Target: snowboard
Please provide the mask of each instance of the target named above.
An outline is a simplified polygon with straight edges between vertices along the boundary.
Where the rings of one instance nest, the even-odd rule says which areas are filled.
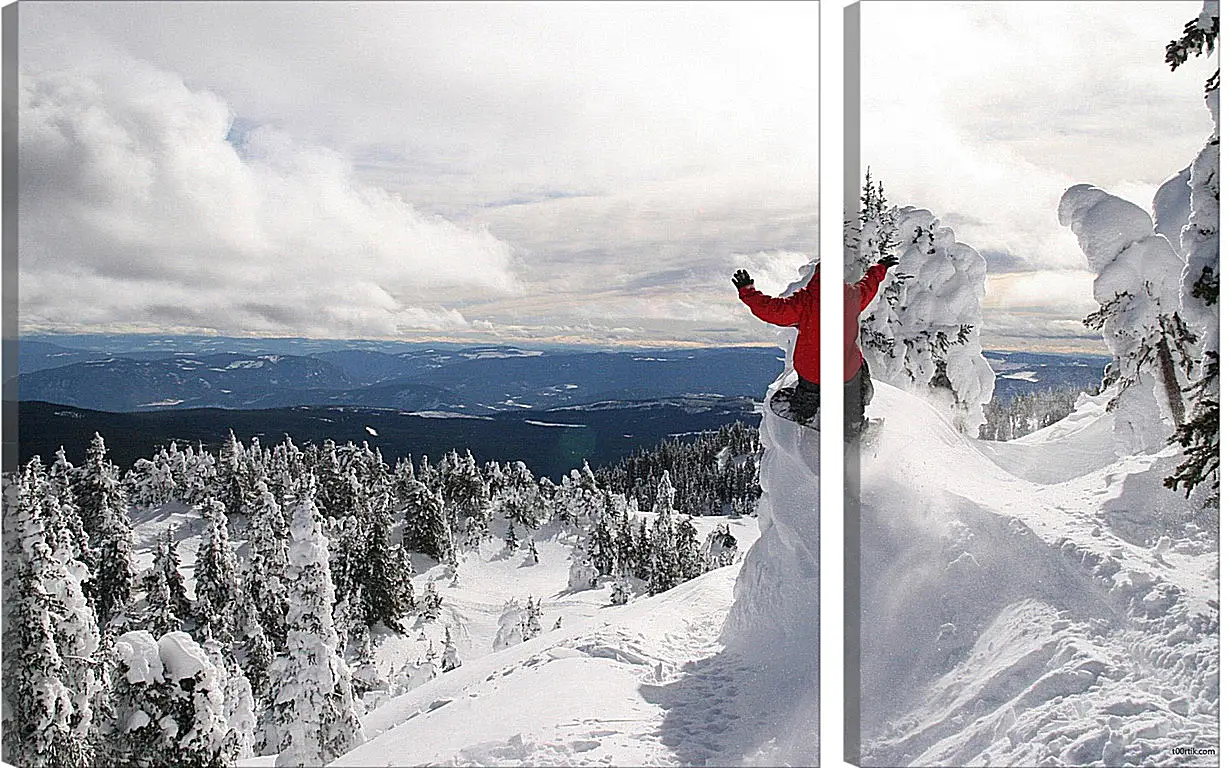
[[[795,387],[785,387],[775,392],[770,400],[769,406],[772,412],[778,416],[797,423],[795,416],[791,408],[791,401],[795,391]],[[818,419],[816,415],[811,421],[800,425],[818,432]]]

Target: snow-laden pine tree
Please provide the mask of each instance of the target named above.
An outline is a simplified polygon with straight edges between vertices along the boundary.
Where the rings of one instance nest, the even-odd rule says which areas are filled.
[[[393,518],[390,497],[386,491],[378,490],[376,496],[367,495],[360,502],[360,515],[364,522],[364,545],[363,554],[355,570],[355,579],[361,588],[359,618],[369,628],[379,623],[399,633],[404,631],[400,620],[412,607],[411,579],[413,570],[408,553],[402,545],[393,541]]]
[[[1188,497],[1197,487],[1206,486],[1208,506],[1215,506],[1219,498],[1219,103],[1219,67],[1205,86],[1205,101],[1213,123],[1211,135],[1190,166],[1166,185],[1180,188],[1172,196],[1185,205],[1164,206],[1181,212],[1181,227],[1176,238],[1170,232],[1164,232],[1184,260],[1179,303],[1182,315],[1197,339],[1193,352],[1196,363],[1188,399],[1189,409],[1184,422],[1178,428],[1174,439],[1184,447],[1184,461],[1165,482],[1167,487],[1183,490]],[[1174,70],[1192,55],[1212,54],[1219,28],[1219,3],[1214,0],[1205,0],[1202,12],[1185,26],[1183,37],[1167,46],[1166,60]]]
[[[532,473],[523,462],[517,461],[501,472],[493,494],[492,505],[495,511],[527,530],[535,529],[541,524],[543,510],[538,491],[538,484]]]
[[[974,437],[984,421],[983,408],[993,397],[994,372],[983,356],[980,338],[986,269],[985,259],[973,247],[957,241],[954,231],[925,208],[889,206],[881,184],[873,186],[868,168],[856,225],[852,221],[846,232],[845,281],[858,281],[868,268],[886,255],[895,255],[901,263],[889,271],[876,296],[862,313],[860,345],[874,379],[919,393],[950,415],[954,427]]]
[[[183,632],[170,632],[157,639],[146,630],[134,630],[121,635],[115,642],[116,665],[114,690],[116,725],[110,756],[116,764],[146,768],[171,765],[195,768],[223,768],[232,762],[226,751],[227,724],[225,698],[226,676],[190,636]]]
[[[139,508],[149,509],[163,505],[175,495],[176,487],[171,468],[164,454],[158,454],[154,459],[140,458],[135,461],[132,468],[124,477],[124,484],[130,503]]]
[[[234,431],[230,430],[219,451],[212,492],[215,499],[223,504],[225,512],[230,515],[241,514],[248,502],[248,493],[253,484],[248,470],[249,465],[246,459],[244,446],[237,440]]]
[[[208,498],[200,508],[205,524],[198,547],[195,570],[196,611],[199,637],[229,643],[233,637],[235,613],[234,608],[237,590],[237,564],[234,552],[230,543],[226,510],[222,503]]]
[[[718,526],[707,536],[702,549],[706,571],[733,564],[737,558],[738,548],[737,540],[730,532],[728,524]]]
[[[77,712],[74,694],[65,682],[70,677],[55,633],[68,609],[53,595],[70,576],[48,547],[41,508],[48,493],[44,471],[37,457],[25,466],[17,482],[16,499],[4,504],[3,665],[3,754],[5,761],[18,766],[86,766],[91,758],[88,739],[76,726],[84,716],[88,733],[88,714]]]
[[[180,492],[180,499],[184,504],[191,505],[202,504],[211,493],[214,487],[217,470],[215,457],[203,448],[194,451],[190,446],[186,452],[184,478]]]
[[[654,520],[649,543],[649,560],[647,580],[649,594],[658,594],[675,586],[680,581],[680,568],[678,544],[673,518],[674,510],[673,506],[675,494],[668,470],[663,472],[659,481],[657,497],[653,508]]]
[[[92,570],[94,566],[94,556],[88,535],[85,531],[76,497],[73,488],[74,467],[68,462],[63,446],[56,453],[56,458],[49,469],[47,480],[49,494],[56,498],[57,519],[49,522],[49,529],[57,543],[48,542],[53,549],[58,549],[59,545],[66,544],[69,548],[73,558],[83,563]]]
[[[232,655],[240,664],[252,698],[256,722],[253,733],[254,748],[258,754],[265,754],[265,736],[272,713],[273,694],[270,683],[269,670],[275,656],[275,648],[262,627],[248,589],[247,596],[239,600],[235,628],[236,636],[234,642],[235,653]]]
[[[498,651],[519,644],[534,636],[540,632],[540,609],[535,617],[534,602],[531,596],[524,607],[514,600],[506,601],[499,619],[497,631],[492,646],[493,650]],[[531,624],[537,627],[537,631],[531,631]]]
[[[166,541],[159,541],[155,549],[154,563],[141,575],[140,584],[145,594],[145,610],[142,622],[144,628],[157,636],[173,631],[183,630],[183,617],[179,613],[168,582],[166,564],[169,557],[168,547]]]
[[[127,509],[127,501],[120,482],[118,468],[107,459],[104,439],[96,433],[88,449],[85,462],[77,471],[73,488],[84,529],[89,537],[95,554],[94,573],[89,592],[93,598],[96,615],[103,629],[119,618],[131,599],[135,577],[135,567],[132,555],[131,524]]]
[[[254,753],[257,720],[252,687],[234,654],[215,639],[204,642],[204,650],[208,659],[220,672],[223,682],[223,714],[226,727],[222,752],[228,763],[252,757]]]
[[[401,504],[405,507],[405,523],[401,542],[406,550],[425,554],[442,563],[452,563],[456,561],[456,556],[452,533],[440,494],[432,490],[422,481],[410,480]]]
[[[249,514],[247,576],[248,602],[254,607],[264,634],[275,644],[281,644],[285,639],[286,592],[285,574],[289,534],[284,512],[274,494],[264,482],[258,482],[255,489],[256,499]]]
[[[1086,183],[1070,187],[1061,198],[1058,211],[1060,223],[1071,228],[1095,275],[1094,296],[1101,307],[1084,322],[1100,330],[1112,356],[1105,383],[1116,391],[1113,401],[1115,443],[1124,455],[1158,450],[1185,418],[1184,386],[1188,384],[1191,336],[1178,310],[1182,263],[1167,238],[1156,233],[1152,217],[1139,206]]]
[[[366,739],[354,705],[349,669],[341,657],[333,621],[334,590],[329,569],[329,543],[322,531],[320,513],[316,510],[314,481],[309,477],[303,495],[294,506],[290,532],[291,536],[287,566],[288,604],[286,649],[272,663],[270,675],[275,694],[274,703],[273,741],[279,751],[276,764],[280,766],[314,766],[326,764]]]

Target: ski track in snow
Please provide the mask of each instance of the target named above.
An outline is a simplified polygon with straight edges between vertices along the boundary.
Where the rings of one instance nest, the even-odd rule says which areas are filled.
[[[1086,398],[1071,418],[1012,443],[984,443],[959,436],[924,402],[879,381],[869,415],[886,419],[878,448],[862,457],[863,765],[1217,765],[1215,755],[1173,755],[1173,748],[1217,749],[1219,745],[1217,530],[1214,512],[1202,513],[1160,484],[1177,461],[1174,451],[1118,459],[1104,448],[1110,436],[1103,398]]]

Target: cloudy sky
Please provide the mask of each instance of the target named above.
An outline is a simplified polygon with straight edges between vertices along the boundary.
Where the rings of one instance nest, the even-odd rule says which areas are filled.
[[[1059,225],[1056,210],[1061,195],[1072,184],[1088,182],[1149,209],[1157,186],[1189,164],[1209,136],[1213,124],[1202,99],[1203,83],[1217,65],[1204,58],[1193,59],[1173,73],[1164,62],[1165,43],[1180,36],[1185,22],[1198,16],[1202,2],[901,2],[870,0],[861,7],[862,160],[883,183],[892,202],[928,208],[987,258],[989,271],[983,337],[985,347],[1104,351],[1103,342],[1079,323],[1094,308],[1091,273],[1071,231]]]
[[[781,291],[818,252],[818,3],[747,3],[369,3],[246,2],[30,3],[19,8],[20,333],[146,331],[362,338],[739,343],[773,338],[737,301],[728,275],[745,266],[765,291]]]

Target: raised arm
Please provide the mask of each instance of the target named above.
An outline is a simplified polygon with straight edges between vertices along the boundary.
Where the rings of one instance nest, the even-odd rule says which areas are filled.
[[[804,312],[809,310],[813,301],[815,307],[812,311],[817,311],[818,303],[818,282],[819,272],[817,268],[811,279],[804,288],[784,298],[770,297],[757,290],[745,271],[741,270],[736,274],[734,282],[738,288],[740,300],[747,305],[756,317],[771,324],[789,327],[798,325]]]
[[[874,298],[881,283],[885,278],[888,267],[893,266],[900,261],[894,256],[887,256],[874,265],[870,267],[862,279],[853,285],[857,289],[859,301],[859,311],[865,309]]]

